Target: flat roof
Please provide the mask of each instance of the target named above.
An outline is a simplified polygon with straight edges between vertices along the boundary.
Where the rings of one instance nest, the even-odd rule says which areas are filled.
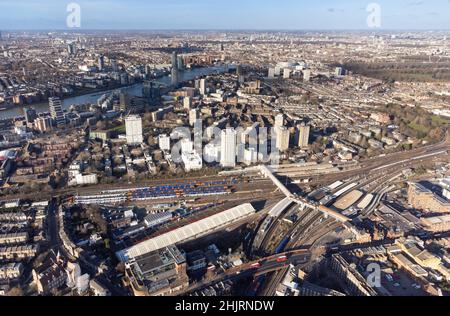
[[[373,194],[367,194],[364,198],[357,206],[358,208],[363,209],[367,208],[373,200],[374,197]]]
[[[443,215],[445,216],[440,216],[425,218],[422,219],[425,224],[427,225],[431,225],[442,224],[450,222],[450,215]]]
[[[287,207],[293,203],[290,198],[285,198],[275,205],[270,211],[268,215],[276,218],[280,216],[283,211],[287,209]]]
[[[344,210],[348,209],[351,206],[357,202],[363,195],[362,191],[355,190],[347,194],[336,202],[334,205],[337,209]]]

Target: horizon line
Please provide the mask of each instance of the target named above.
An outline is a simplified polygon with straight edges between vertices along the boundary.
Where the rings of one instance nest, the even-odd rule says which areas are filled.
[[[419,28],[415,29],[403,29],[399,28],[385,29],[321,29],[310,28],[299,29],[279,28],[281,29],[271,28],[265,29],[253,28],[255,29],[247,28],[237,29],[216,28],[159,28],[136,28],[124,29],[102,28],[83,29],[81,28],[41,28],[43,29],[35,28],[26,28],[22,29],[4,28],[0,27],[0,31],[13,32],[88,32],[110,31],[121,32],[149,32],[164,31],[168,32],[181,31],[206,32],[215,31],[238,32],[246,31],[257,32],[312,32],[411,32],[409,31],[418,32],[450,32],[450,27],[446,29],[423,29]]]

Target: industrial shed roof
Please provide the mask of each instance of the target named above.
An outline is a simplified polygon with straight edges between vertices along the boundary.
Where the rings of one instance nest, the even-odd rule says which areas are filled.
[[[162,248],[182,242],[186,242],[193,239],[214,231],[219,228],[230,224],[255,213],[256,211],[251,204],[247,203],[209,217],[161,235],[145,241],[123,250],[116,253],[117,257],[124,262]]]

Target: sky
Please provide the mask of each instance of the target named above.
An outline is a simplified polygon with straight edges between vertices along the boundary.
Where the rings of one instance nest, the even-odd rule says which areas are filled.
[[[365,30],[372,29],[367,22],[368,17],[367,6],[372,3],[378,4],[380,9],[380,28],[374,29],[387,30],[450,30],[450,0],[289,0],[117,0],[0,0],[0,30],[62,30],[69,29],[66,21],[68,16],[67,5],[71,3],[78,3],[81,9],[79,30],[150,30],[179,29],[194,30],[234,30],[238,29],[253,30]]]

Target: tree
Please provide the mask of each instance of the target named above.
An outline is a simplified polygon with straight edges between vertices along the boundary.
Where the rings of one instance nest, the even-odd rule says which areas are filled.
[[[122,262],[121,262],[115,267],[117,268],[115,268],[118,273],[125,273],[125,264]]]
[[[91,159],[91,155],[87,152],[83,152],[79,155],[78,159],[79,157],[79,160],[86,161],[90,160]]]
[[[97,121],[96,127],[98,130],[102,130],[106,129],[106,125],[108,125],[103,121],[99,121],[98,123]]]
[[[152,120],[152,113],[145,113],[143,117],[143,126],[151,126]]]
[[[149,136],[147,141],[149,146],[152,146],[156,144],[156,141],[154,137],[153,136]]]
[[[141,148],[135,148],[131,151],[131,155],[135,157],[139,157],[142,156],[143,153]]]
[[[55,288],[51,290],[51,292],[52,296],[53,296],[57,297],[62,296],[62,292],[58,289],[55,289]]]
[[[445,131],[442,129],[438,127],[430,131],[429,136],[432,140],[439,140],[443,139],[445,135]]]
[[[107,227],[108,225],[106,221],[101,214],[101,211],[96,207],[90,206],[88,209],[88,213],[90,218],[98,227],[101,232],[101,234],[106,235],[107,233]]]
[[[100,153],[100,151],[101,153],[103,149],[102,148],[100,145],[95,145],[93,149],[93,152],[96,154]]]
[[[207,270],[206,274],[204,276],[204,280],[208,282],[209,281],[213,280],[215,278],[215,274],[214,271],[208,270]]]

